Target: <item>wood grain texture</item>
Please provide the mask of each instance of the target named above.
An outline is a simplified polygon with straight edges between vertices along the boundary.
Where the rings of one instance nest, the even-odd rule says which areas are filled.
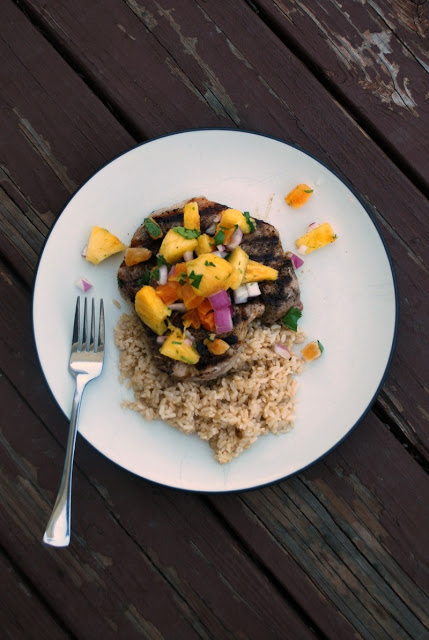
[[[244,3],[206,3],[177,1],[173,11],[165,0],[149,0],[143,4],[135,0],[120,4],[109,0],[100,15],[104,25],[97,40],[91,39],[88,32],[95,19],[96,3],[89,8],[78,3],[72,8],[63,1],[52,2],[25,0],[24,4],[57,44],[70,52],[84,75],[103,88],[103,97],[133,121],[133,127],[147,137],[171,131],[171,121],[188,126],[211,126],[213,122],[254,129],[285,138],[313,153],[352,183],[371,207],[396,264],[402,266],[397,270],[401,311],[401,322],[396,354],[383,390],[384,399],[399,427],[413,443],[422,456],[427,456],[429,449],[429,401],[426,360],[420,346],[429,304],[426,292],[429,286],[429,233],[426,224],[428,204],[418,191],[331,98],[311,74]],[[174,84],[174,98],[162,104],[171,116],[153,123],[153,104],[145,99],[152,86],[148,83],[137,104],[138,92],[132,79],[139,76],[143,55],[147,70],[152,65],[154,76],[158,73],[159,59],[173,60],[182,72],[180,83],[176,72],[166,62],[164,72],[174,75],[163,86]],[[223,115],[213,120],[213,98],[203,103],[183,78],[188,78],[201,95],[215,96]],[[127,70],[118,69],[114,52],[122,50],[121,63],[127,63]],[[185,123],[178,112],[184,104],[192,118]],[[252,43],[262,38],[267,45],[256,49]],[[132,37],[127,37],[117,24],[121,24]],[[129,93],[125,92],[124,78],[128,79]],[[316,109],[302,108],[310,104],[318,104]],[[403,262],[404,251],[409,259]]]
[[[404,166],[409,166],[420,182],[429,189],[429,11],[427,2],[417,3],[407,0],[384,0],[364,3],[360,0],[349,0],[345,2],[310,0],[258,0],[255,4],[273,28],[307,60],[316,67],[327,84],[351,108],[358,118]]]
[[[0,581],[1,587],[0,610],[1,635],[4,640],[27,640],[31,638],[46,638],[54,640],[65,640],[71,636],[55,619],[24,576],[19,573],[4,554],[0,552]]]

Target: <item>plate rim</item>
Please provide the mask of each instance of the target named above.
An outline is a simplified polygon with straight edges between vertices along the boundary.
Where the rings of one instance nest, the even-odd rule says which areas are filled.
[[[75,196],[100,172],[126,154],[146,145],[165,138],[191,133],[208,132],[224,132],[251,135],[275,141],[295,149],[316,161],[342,182],[361,205],[373,225],[376,232],[380,239],[388,261],[392,278],[394,299],[394,323],[392,341],[389,354],[383,374],[377,387],[366,408],[355,422],[341,438],[331,447],[317,458],[300,468],[276,479],[249,487],[234,489],[199,489],[180,487],[146,477],[113,460],[94,445],[78,430],[79,435],[100,455],[119,468],[157,486],[165,487],[173,490],[204,495],[217,494],[231,494],[252,491],[274,485],[305,471],[332,453],[356,428],[370,411],[384,383],[389,372],[397,343],[399,319],[399,295],[397,278],[391,254],[378,224],[374,218],[370,205],[365,200],[361,194],[348,180],[311,152],[305,150],[301,146],[276,136],[249,129],[239,129],[231,127],[197,127],[173,131],[153,137],[123,151],[102,165],[87,178],[67,200],[50,229],[42,245],[35,268],[32,284],[31,306],[32,310],[32,336],[39,366],[48,389],[57,406],[68,421],[68,417],[61,407],[48,382],[42,366],[36,339],[34,317],[35,295],[36,285],[40,264],[48,241],[55,227],[66,209]]]

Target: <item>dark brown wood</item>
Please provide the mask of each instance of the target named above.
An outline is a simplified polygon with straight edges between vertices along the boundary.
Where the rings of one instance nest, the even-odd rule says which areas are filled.
[[[120,4],[110,0],[104,4],[102,15],[97,14],[96,5],[77,5],[71,14],[66,2],[44,2],[25,0],[24,4],[50,34],[57,44],[71,52],[85,75],[98,85],[103,84],[106,99],[143,135],[150,136],[171,131],[170,118],[180,122],[178,110],[184,108],[192,115],[192,126],[208,126],[214,123],[236,125],[283,137],[313,153],[350,181],[370,204],[396,264],[401,265],[397,271],[402,319],[395,359],[383,390],[384,400],[397,424],[424,457],[428,455],[429,441],[427,426],[429,406],[426,378],[426,361],[420,348],[422,324],[429,312],[428,287],[429,235],[425,222],[428,210],[426,200],[374,143],[359,128],[330,97],[317,81],[245,3],[202,3],[176,2],[173,12],[163,0],[146,2],[144,8],[136,1]],[[167,88],[174,84],[174,99],[162,104],[169,116],[154,123],[152,103],[138,99],[131,79],[141,75],[140,59],[152,66],[155,77],[162,50],[165,59],[173,58],[182,71],[181,81],[177,83],[178,74],[167,63],[166,68],[173,78],[164,81]],[[222,106],[223,116],[213,121],[213,94]],[[100,19],[98,40],[89,37],[89,26]],[[113,52],[123,50],[122,62],[127,68],[119,70]],[[184,78],[190,79],[199,92],[198,98]],[[262,38],[266,46],[256,49],[252,43]],[[131,90],[125,94],[124,80],[131,82]],[[302,107],[317,103],[317,110]],[[209,102],[200,100],[204,94]],[[404,252],[410,257],[403,261]]]
[[[312,0],[304,2],[297,0],[257,0],[255,4],[261,15],[304,60],[317,67],[321,80],[346,103],[355,116],[404,167],[408,167],[421,183],[429,189],[429,104],[427,99],[429,88],[429,15],[427,2],[417,3],[406,0],[386,0],[368,4],[363,11],[361,0],[348,0],[340,4],[334,0]]]

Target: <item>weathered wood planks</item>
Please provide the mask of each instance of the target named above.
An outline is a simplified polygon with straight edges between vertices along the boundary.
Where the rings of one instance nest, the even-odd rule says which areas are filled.
[[[364,8],[361,0],[348,0],[344,2],[311,0],[304,2],[300,0],[257,0],[254,4],[273,29],[311,66],[317,69],[318,76],[352,112],[354,116],[400,165],[414,177],[427,191],[429,187],[429,105],[428,101],[429,81],[429,16],[427,3],[416,3],[397,0],[365,3]]]

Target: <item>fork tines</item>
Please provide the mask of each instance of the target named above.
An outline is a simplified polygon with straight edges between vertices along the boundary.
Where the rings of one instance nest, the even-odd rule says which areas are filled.
[[[103,299],[100,300],[98,330],[96,333],[95,310],[95,299],[92,297],[91,306],[91,315],[89,323],[90,334],[88,343],[88,327],[87,298],[84,299],[83,320],[83,327],[81,321],[80,296],[77,296],[72,341],[74,350],[83,351],[92,351],[97,352],[103,350],[105,337],[104,333],[105,329],[104,322],[104,308]]]

